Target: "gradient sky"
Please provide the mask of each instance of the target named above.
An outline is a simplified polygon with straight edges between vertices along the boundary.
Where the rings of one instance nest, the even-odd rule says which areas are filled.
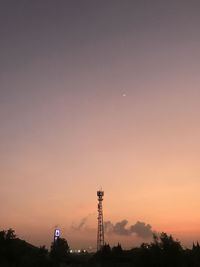
[[[100,186],[105,190],[104,207],[104,218],[115,223],[126,218],[132,224],[139,220],[152,225],[153,230],[169,232],[188,246],[195,240],[200,239],[200,103],[200,2],[191,0],[98,0],[0,0],[0,203],[0,229],[14,228],[19,236],[36,245],[50,244],[55,224],[61,228],[63,237],[67,239],[71,247],[87,247],[96,245],[97,200],[96,191]],[[106,241],[112,244],[120,241],[124,247],[132,247],[146,240],[134,236],[128,237],[112,235],[106,237]],[[74,230],[86,216],[86,224],[79,230]]]

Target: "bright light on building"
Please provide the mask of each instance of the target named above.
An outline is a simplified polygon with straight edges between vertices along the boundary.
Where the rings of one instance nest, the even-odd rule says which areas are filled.
[[[55,231],[55,237],[59,237],[60,235],[60,231],[61,230],[57,229]]]

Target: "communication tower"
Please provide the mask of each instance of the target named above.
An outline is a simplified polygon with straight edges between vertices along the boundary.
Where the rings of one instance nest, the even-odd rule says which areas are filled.
[[[102,204],[104,193],[104,191],[100,190],[98,192],[97,190],[98,204],[98,222],[97,239],[97,251],[101,250],[101,249],[104,245],[104,232],[103,215],[103,209]]]

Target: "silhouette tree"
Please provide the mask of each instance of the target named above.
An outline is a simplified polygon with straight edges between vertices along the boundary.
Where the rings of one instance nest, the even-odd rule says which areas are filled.
[[[13,229],[9,229],[5,231],[0,231],[0,267],[62,267],[70,266],[75,267],[200,267],[200,246],[198,242],[193,244],[192,249],[183,249],[180,242],[176,240],[170,235],[163,233],[159,235],[154,235],[152,244],[144,243],[139,247],[136,247],[130,250],[123,250],[120,244],[119,244],[111,249],[110,244],[105,244],[100,251],[94,254],[84,253],[71,255],[69,252],[69,246],[66,240],[60,237],[56,242],[52,243],[50,252],[43,246],[39,248],[32,245],[23,240],[17,238]]]
[[[111,250],[110,245],[105,243],[103,247],[101,248],[101,252],[103,255],[107,255],[111,253]]]
[[[159,264],[162,266],[171,266],[169,267],[175,266],[179,267],[182,266],[182,255],[183,249],[179,241],[178,240],[174,240],[172,236],[165,233],[161,233],[160,236],[158,236],[154,235],[154,243],[151,244],[151,248],[153,253],[154,265]]]
[[[198,242],[197,241],[196,246],[193,242],[192,255],[192,260],[193,266],[197,267],[198,266],[200,265],[200,247]]]
[[[120,243],[118,243],[118,245],[113,247],[112,250],[112,251],[114,254],[118,254],[118,255],[122,253],[122,251],[123,251]]]
[[[5,237],[6,240],[12,240],[16,238],[16,236],[15,231],[11,228],[7,230]]]
[[[4,231],[0,231],[0,241],[1,243],[5,241],[6,237],[6,231],[2,230]]]
[[[69,261],[69,251],[70,249],[67,240],[63,238],[59,238],[54,242],[52,243],[50,252],[50,256],[54,263],[65,263]]]

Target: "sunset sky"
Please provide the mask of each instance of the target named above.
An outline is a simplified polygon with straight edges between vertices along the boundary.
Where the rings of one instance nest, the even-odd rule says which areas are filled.
[[[153,231],[159,232],[164,231],[181,240],[184,245],[190,246],[193,241],[200,240],[200,63],[200,2],[196,0],[22,0],[0,0],[0,211],[0,229],[14,228],[18,236],[36,245],[48,245],[52,242],[54,228],[57,224],[71,247],[96,247],[97,203],[96,192],[101,186],[105,193],[103,204],[105,221],[110,221],[114,224],[123,220],[128,220],[127,228],[138,221],[151,225]],[[113,245],[120,241],[124,247],[128,248],[150,240],[136,235],[125,236],[112,233],[105,236],[106,241]]]

